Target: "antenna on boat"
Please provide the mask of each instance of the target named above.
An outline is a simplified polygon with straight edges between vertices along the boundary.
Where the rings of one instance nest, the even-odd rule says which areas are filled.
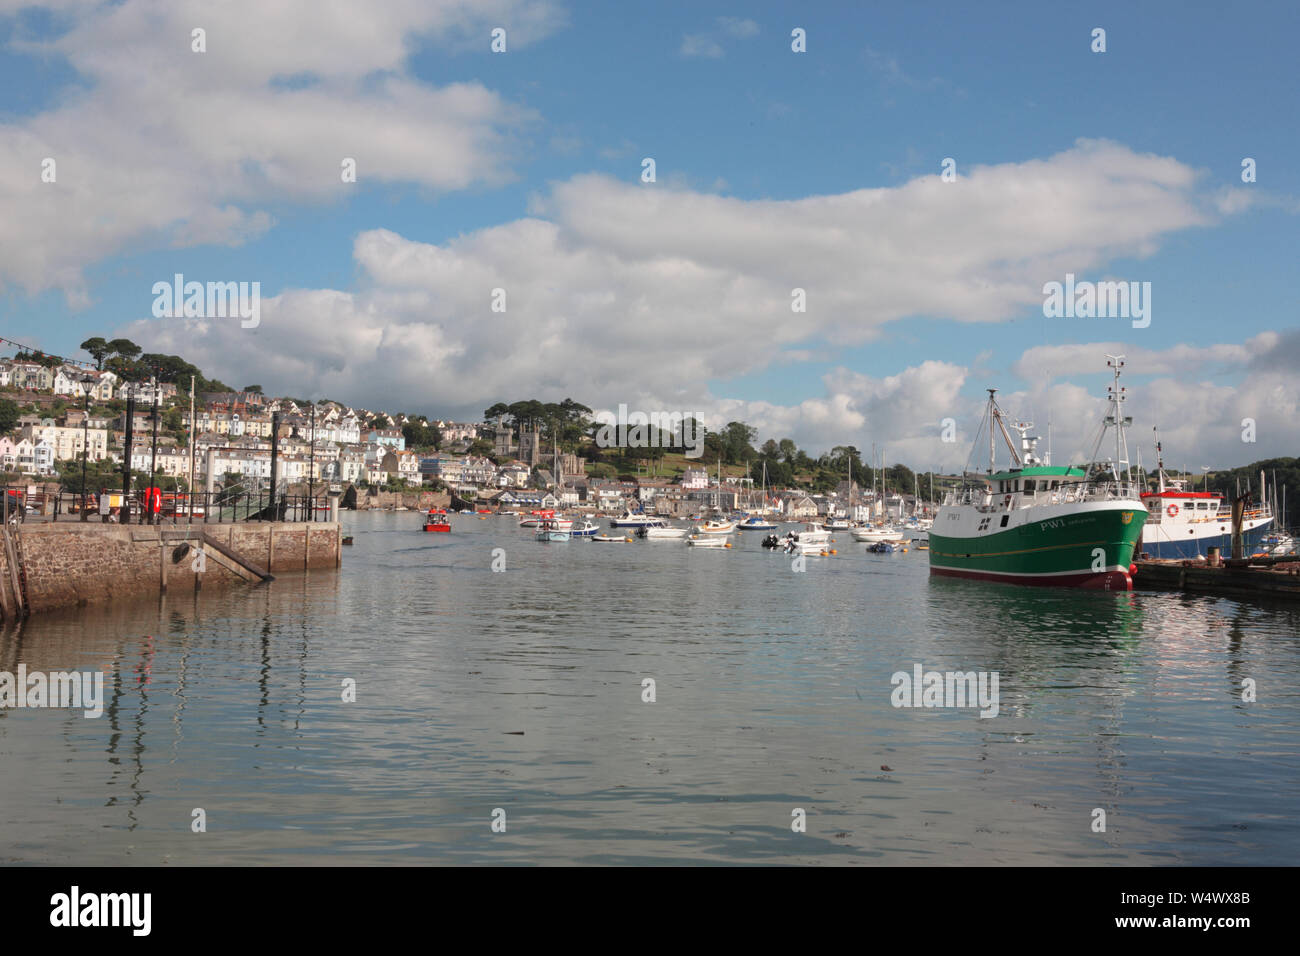
[[[994,420],[996,405],[995,398],[996,388],[988,388],[989,398],[989,407],[988,411],[989,417],[989,462],[988,473],[992,475],[995,465],[995,449]]]
[[[1129,465],[1125,429],[1132,424],[1132,417],[1123,415],[1123,404],[1127,399],[1127,388],[1119,385],[1120,374],[1125,364],[1123,355],[1107,355],[1107,366],[1113,370],[1113,382],[1108,388],[1108,397],[1110,404],[1110,411],[1105,417],[1088,467],[1095,471],[1102,442],[1108,427],[1114,426],[1116,430],[1115,453],[1111,463],[1111,469],[1115,480],[1119,481],[1123,478],[1131,480],[1131,469]],[[1120,471],[1122,465],[1126,474],[1121,476]]]

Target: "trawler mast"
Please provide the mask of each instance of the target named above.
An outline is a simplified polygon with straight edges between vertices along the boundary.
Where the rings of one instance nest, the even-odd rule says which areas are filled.
[[[1113,371],[1113,382],[1108,388],[1108,396],[1110,407],[1109,414],[1105,417],[1088,465],[1090,477],[1098,473],[1099,455],[1108,427],[1115,426],[1115,455],[1111,462],[1111,471],[1116,481],[1124,480],[1131,481],[1131,469],[1127,451],[1126,428],[1132,424],[1132,417],[1122,415],[1123,404],[1127,399],[1127,388],[1119,385],[1121,371],[1125,364],[1123,355],[1107,355],[1107,364]],[[1124,475],[1119,474],[1123,465]]]

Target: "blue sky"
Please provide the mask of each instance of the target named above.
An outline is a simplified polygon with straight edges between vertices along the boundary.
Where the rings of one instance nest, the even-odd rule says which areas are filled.
[[[1037,384],[1018,363],[1028,347],[1107,343],[1158,353],[1187,345],[1206,350],[1165,377],[1236,389],[1279,343],[1267,339],[1227,364],[1214,360],[1212,348],[1294,328],[1297,233],[1295,43],[1300,37],[1300,7],[1261,3],[1240,10],[1207,3],[1050,5],[664,4],[501,3],[481,19],[459,7],[455,30],[394,22],[408,55],[346,82],[361,100],[366,86],[394,74],[424,90],[475,83],[508,107],[493,123],[495,174],[476,178],[477,156],[462,157],[468,182],[454,188],[411,172],[368,177],[365,142],[355,142],[361,181],[346,189],[213,191],[211,205],[269,214],[274,224],[231,246],[227,237],[178,245],[188,212],[163,210],[46,268],[42,259],[0,272],[3,335],[68,355],[88,335],[126,331],[147,348],[179,352],[225,378],[255,375],[269,389],[293,393],[359,386],[353,401],[454,415],[491,403],[458,387],[453,396],[358,361],[353,377],[311,381],[311,366],[262,363],[256,354],[302,341],[303,328],[285,320],[279,339],[268,326],[246,340],[190,336],[149,316],[152,283],[178,272],[197,279],[259,279],[264,298],[295,290],[337,290],[360,296],[386,284],[357,261],[357,237],[385,229],[407,242],[439,247],[532,217],[547,220],[555,186],[592,173],[632,186],[762,203],[903,187],[953,156],[961,178],[977,167],[1014,167],[1068,154],[1079,140],[1105,140],[1130,153],[1167,158],[1195,178],[1177,190],[1190,207],[1210,211],[1199,225],[1172,222],[1128,243],[1102,244],[1080,257],[1079,278],[1151,281],[1154,319],[1146,330],[1117,319],[1050,320],[1027,298],[986,321],[960,320],[922,300],[871,320],[863,341],[814,325],[776,345],[771,322],[693,326],[704,346],[674,327],[669,334],[687,352],[725,342],[747,360],[728,363],[723,347],[664,394],[741,410],[775,431],[788,428],[812,445],[851,441],[922,442],[921,423],[892,434],[885,386],[866,386],[842,418],[793,411],[809,398],[835,405],[826,377],[844,369],[878,384],[929,361],[965,370],[948,401],[959,419],[990,383],[1068,416],[1073,393],[1031,395]],[[142,77],[113,75],[83,48],[104,8],[75,1],[64,14],[0,2],[0,154],[21,177],[42,124],[112,84],[138,84],[139,104],[167,94]],[[116,118],[106,96],[99,135],[137,161],[118,189],[171,175],[169,132],[197,121],[192,116],[151,127],[135,108]],[[582,342],[606,333],[572,320],[575,375],[556,374],[556,353],[532,375],[523,362],[508,379],[520,392],[495,398],[564,397],[611,405],[622,396],[585,375]],[[0,234],[11,249],[56,216],[93,232],[122,209],[77,202],[56,209],[25,189],[24,224]],[[608,378],[637,377],[638,338],[612,335],[600,362],[631,367]],[[652,301],[639,319],[611,305],[608,323],[652,337],[668,304]],[[1105,375],[1100,351],[1094,366],[1067,364],[1052,381],[1096,393]],[[236,112],[201,119],[214,145],[228,139],[242,116]],[[178,19],[141,0],[127,0],[169,23],[203,22],[203,5]],[[506,54],[489,53],[487,30],[498,22],[509,30]],[[208,38],[213,47],[240,40],[236,19]],[[1132,385],[1153,387],[1163,379],[1131,362]],[[655,157],[659,183],[638,182],[644,156]],[[807,53],[791,53],[790,29],[807,30]],[[1256,159],[1258,182],[1241,183],[1241,160]],[[1090,52],[1092,28],[1106,29],[1106,53]],[[1016,279],[1032,286],[1063,277],[1058,271]],[[656,379],[646,377],[634,397],[651,402]],[[290,85],[313,86],[287,62]],[[971,221],[964,243],[980,243],[979,222]],[[770,360],[780,349],[797,349],[797,360]],[[846,298],[872,296],[869,278]],[[255,143],[241,163],[262,162]],[[322,179],[338,160],[321,156]],[[1238,452],[1224,436],[1216,454]],[[865,412],[868,392],[885,404]],[[1297,435],[1282,433],[1277,454]],[[199,80],[206,92],[225,81]]]

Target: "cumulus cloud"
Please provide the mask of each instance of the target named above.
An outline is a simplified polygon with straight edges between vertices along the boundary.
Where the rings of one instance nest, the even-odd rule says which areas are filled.
[[[749,421],[766,437],[791,437],[814,448],[844,443],[886,445],[890,458],[952,467],[964,462],[979,403],[961,392],[972,370],[930,361],[878,379],[839,369],[824,377],[825,394],[791,406],[735,400],[725,394],[725,380],[866,341],[892,322],[919,314],[972,322],[1002,320],[1041,305],[1044,280],[1102,265],[1113,257],[1151,252],[1171,232],[1212,221],[1192,171],[1171,159],[1139,154],[1113,143],[1084,142],[1048,159],[967,170],[956,184],[925,176],[900,186],[788,201],[742,200],[669,186],[630,184],[591,174],[560,182],[534,203],[533,215],[433,245],[377,228],[357,235],[352,251],[362,279],[355,290],[290,290],[263,303],[261,328],[243,331],[238,322],[143,320],[121,331],[152,350],[180,352],[219,377],[246,378],[377,406],[473,416],[497,400],[574,398],[596,406],[704,412],[707,422]],[[1013,367],[1018,378],[1041,391],[1010,397],[1052,412],[1061,454],[1083,453],[1082,433],[1098,419],[1103,395],[1057,382],[1047,394],[1047,375],[1104,367],[1104,353],[1120,346],[1100,344],[1030,349]],[[1186,375],[1188,367],[1245,369],[1283,345],[1265,334],[1238,346],[1127,351],[1153,375]],[[950,416],[964,429],[956,445],[940,442],[941,421]],[[1224,404],[1198,404],[1195,411],[1226,423]],[[808,312],[791,312],[791,289],[806,290]],[[506,312],[491,311],[493,289],[505,290]],[[1268,407],[1285,409],[1294,389]]]
[[[485,51],[490,28],[505,25],[513,49],[539,38],[563,21],[548,0],[395,0],[366,7],[316,0],[231,0],[216,5],[192,0],[36,3],[6,1],[0,14],[37,4],[67,14],[64,31],[50,40],[12,40],[13,49],[65,59],[81,78],[50,111],[0,125],[0,243],[8,250],[0,263],[0,287],[14,283],[32,293],[55,287],[84,299],[83,268],[129,245],[239,243],[273,225],[262,204],[339,199],[347,194],[340,172],[343,158],[355,158],[359,182],[403,182],[440,192],[509,179],[512,138],[537,118],[476,82],[433,88],[408,75],[405,63],[414,43],[427,40],[458,46],[473,41]],[[191,30],[206,30],[206,53],[192,51]],[[57,180],[42,183],[42,161],[54,159]]]

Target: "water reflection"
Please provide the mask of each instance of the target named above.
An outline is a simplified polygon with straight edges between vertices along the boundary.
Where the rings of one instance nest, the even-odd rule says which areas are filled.
[[[710,553],[663,543],[542,545],[502,521],[473,522],[436,542],[412,531],[405,515],[355,515],[345,573],[285,574],[270,585],[229,592],[171,593],[158,601],[54,614],[3,629],[0,669],[101,669],[106,675],[106,713],[98,722],[64,712],[1,711],[0,841],[18,861],[313,863],[344,855],[357,862],[795,861],[870,862],[1279,862],[1300,847],[1280,780],[1298,779],[1296,686],[1300,679],[1297,611],[1166,594],[1071,592],[928,577],[924,554],[874,556],[847,543],[838,557],[808,560],[806,573],[743,537],[733,551]],[[986,721],[971,711],[894,709],[890,674],[912,667],[1000,673],[1000,717]],[[216,822],[200,845],[188,840],[191,809],[202,805]],[[510,840],[493,839],[486,816],[495,805],[510,808]],[[809,809],[809,832],[795,837],[788,824],[791,806]],[[1121,825],[1093,835],[1091,808],[1104,807]],[[1256,705],[1239,699],[1244,678],[1267,685]],[[489,570],[494,547],[507,549],[507,572]],[[642,678],[657,680],[657,702],[641,702]],[[357,680],[357,703],[341,701],[342,679]]]

